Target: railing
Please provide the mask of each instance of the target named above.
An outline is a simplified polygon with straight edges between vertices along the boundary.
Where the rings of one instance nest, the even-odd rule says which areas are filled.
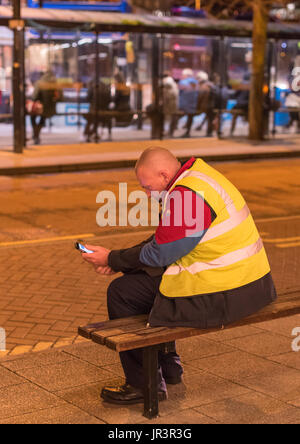
[[[142,127],[142,123],[143,119],[148,118],[152,121],[152,134],[153,138],[163,138],[163,127],[162,123],[164,119],[162,111],[158,110],[158,112],[154,111],[140,110],[133,109],[128,111],[106,110],[99,110],[97,113],[93,111],[83,112],[60,112],[55,114],[55,117],[60,117],[77,116],[78,118],[82,117],[99,126],[103,123],[103,120],[110,121],[115,118],[125,118],[132,117],[132,123],[129,120],[128,126],[132,124],[140,125],[140,130]],[[225,114],[230,114],[233,116],[238,117],[242,116],[247,118],[247,113],[245,110],[236,108],[232,109],[219,109],[215,108],[213,111],[215,115],[221,116]],[[270,112],[277,113],[299,113],[299,120],[300,118],[300,108],[288,107],[284,108],[281,108],[274,110],[269,109]],[[11,120],[13,116],[10,112],[5,114],[0,114],[0,121]],[[179,119],[188,113],[179,110],[171,115],[175,116]],[[221,136],[221,118],[219,122],[218,135]],[[276,132],[275,118],[272,133],[274,136]],[[196,116],[200,114],[198,111],[194,113],[190,115]]]

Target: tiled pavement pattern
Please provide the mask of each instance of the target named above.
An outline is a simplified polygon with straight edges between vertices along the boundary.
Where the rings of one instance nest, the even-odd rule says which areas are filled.
[[[30,247],[15,247],[0,250],[1,299],[0,304],[0,324],[6,331],[6,347],[9,353],[17,354],[33,350],[40,350],[54,345],[58,346],[73,342],[77,334],[77,326],[91,322],[107,319],[106,300],[106,288],[112,278],[97,275],[92,268],[82,260],[79,252],[74,249],[72,240],[48,244],[40,244]],[[120,238],[113,238],[109,244],[113,248],[119,248]],[[123,246],[127,242],[123,237]]]
[[[80,255],[73,247],[73,241],[62,241],[45,244],[37,244],[33,246],[0,248],[1,297],[0,302],[0,326],[6,329],[7,351],[0,354],[18,354],[30,351],[37,351],[68,344],[82,340],[77,337],[77,326],[107,319],[106,298],[106,289],[109,283],[115,277],[104,277],[96,274],[92,267],[82,261]],[[269,239],[299,236],[300,217],[299,219],[282,219],[257,223],[263,235],[277,289],[280,294],[287,293],[300,292],[300,280],[298,271],[300,263],[299,247],[281,248],[283,244]],[[89,243],[102,244],[109,248],[123,248],[129,245],[133,245],[146,238],[147,234],[128,233],[99,239],[95,238]]]
[[[99,400],[99,393],[104,385],[124,382],[117,354],[99,345],[87,342],[20,356],[10,356],[0,360],[0,423],[19,424],[71,423],[100,424],[202,424],[231,423],[300,424],[300,354],[291,350],[291,331],[296,325],[300,326],[300,315],[253,325],[208,334],[204,337],[196,337],[178,341],[177,348],[182,358],[184,369],[183,384],[168,387],[169,400],[160,403],[160,416],[151,421],[142,416],[143,405],[123,406],[113,406]]]

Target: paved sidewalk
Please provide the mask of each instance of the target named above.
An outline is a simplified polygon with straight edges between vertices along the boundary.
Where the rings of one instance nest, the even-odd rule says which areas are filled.
[[[0,323],[7,331],[7,352],[0,352],[0,423],[88,423],[111,424],[168,423],[173,424],[206,423],[300,423],[300,352],[292,352],[293,329],[300,326],[300,315],[179,341],[178,350],[182,357],[185,372],[183,385],[169,387],[169,400],[160,404],[160,417],[151,422],[142,416],[142,406],[118,407],[102,403],[98,396],[104,384],[123,381],[123,373],[116,353],[76,336],[77,325],[107,319],[105,292],[109,280],[101,276],[95,277],[93,270],[83,267],[77,252],[71,248],[72,240],[54,243],[2,248],[0,252],[0,274],[4,279],[0,286],[3,292],[0,302]],[[219,160],[246,158],[300,156],[300,139],[293,138],[260,145],[252,145],[243,141],[219,141],[215,139],[202,139],[91,144],[85,145],[28,148],[22,156],[2,151],[0,155],[1,174],[17,174],[103,168],[132,165],[141,151],[149,145],[158,143],[172,149],[174,153],[185,158],[194,155]],[[265,242],[279,294],[299,293],[299,248],[283,248],[282,240],[287,234],[299,238],[298,220],[297,216],[257,222]],[[107,236],[105,243],[110,248],[122,248],[133,234]],[[145,237],[141,233],[134,237],[136,241]]]
[[[282,157],[300,157],[300,137],[285,135],[259,144],[251,143],[246,139],[232,139],[202,138],[158,140],[129,141],[125,142],[103,142],[98,144],[92,143],[88,144],[84,143],[69,145],[37,146],[32,146],[25,149],[23,154],[16,154],[8,150],[0,150],[0,175],[10,175],[40,173],[51,173],[65,171],[73,171],[115,168],[132,167],[142,151],[152,145],[159,145],[170,149],[174,154],[183,159],[193,156],[202,157],[205,161],[222,160],[264,159]]]
[[[300,352],[292,352],[292,330],[300,324],[300,315],[208,334],[204,337],[196,337],[178,341],[177,347],[184,365],[184,381],[178,386],[169,386],[169,399],[160,404],[160,417],[151,421],[142,416],[143,408],[142,404],[130,406],[116,406],[103,403],[99,397],[102,387],[107,384],[123,382],[123,376],[117,353],[99,345],[91,343],[83,339],[84,342],[38,353],[0,359],[0,424],[34,423],[137,424],[164,424],[267,423],[300,423]]]

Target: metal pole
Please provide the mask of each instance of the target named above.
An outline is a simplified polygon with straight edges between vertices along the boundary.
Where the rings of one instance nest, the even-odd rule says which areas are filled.
[[[99,119],[98,113],[99,103],[99,87],[100,89],[99,81],[100,77],[99,56],[99,46],[98,42],[99,38],[99,33],[100,32],[96,31],[95,36],[96,37],[95,44],[95,75],[94,96],[94,104],[95,110],[94,108],[95,116],[94,114],[95,135],[95,143],[99,143],[98,129]]]
[[[76,35],[76,41],[77,45],[76,48],[77,68],[76,78],[77,86],[77,127],[78,131],[80,131],[81,125],[81,114],[80,116],[81,110],[81,101],[80,94],[81,90],[80,81],[80,75],[79,56],[79,47],[78,43],[80,39],[80,32],[81,31],[77,30]]]
[[[274,78],[274,87],[273,91],[274,99],[276,99],[276,88],[278,76],[278,40],[275,40],[274,45],[274,65],[275,69]],[[272,133],[273,137],[275,137],[277,132],[276,129],[276,113],[274,110],[273,115],[273,124]]]
[[[13,0],[13,18],[9,23],[9,27],[13,30],[14,38],[13,61],[13,115],[14,137],[13,135],[14,143],[14,152],[22,154],[23,150],[25,135],[24,115],[25,111],[24,106],[25,101],[24,94],[24,62],[24,22],[21,18],[21,11],[20,0]]]
[[[159,52],[160,48],[159,43],[159,38],[157,34],[153,34],[152,39],[152,103],[153,107],[152,112],[152,124],[151,139],[161,139],[161,132],[160,109],[160,90],[159,92],[160,84],[160,78],[159,80],[160,72],[160,59]]]
[[[268,50],[267,55],[267,78],[266,78],[268,90],[266,95],[266,99],[264,104],[266,107],[264,115],[264,124],[265,122],[264,131],[264,135],[269,135],[270,119],[270,112],[271,96],[272,96],[270,88],[271,88],[271,72],[273,57],[273,41],[269,41],[267,45]]]
[[[23,145],[25,148],[27,144],[26,137],[27,137],[26,130],[26,81],[25,62],[25,28],[23,31],[23,35],[22,40],[23,46],[21,52],[22,57],[22,61],[21,65],[22,67],[23,87],[24,92],[23,95],[22,99],[23,103],[22,110],[23,108],[23,125],[24,129],[23,134]]]
[[[222,136],[222,92],[224,85],[226,81],[227,73],[226,54],[224,54],[228,52],[228,47],[227,47],[224,36],[221,36],[220,40],[219,41],[219,64],[220,86],[220,90],[218,100],[218,128],[217,133],[219,140]]]

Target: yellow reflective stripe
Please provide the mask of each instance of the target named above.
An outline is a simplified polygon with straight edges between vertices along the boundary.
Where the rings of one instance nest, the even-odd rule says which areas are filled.
[[[186,173],[185,178],[188,177],[194,177],[199,179],[209,184],[221,197],[224,202],[225,205],[227,210],[230,215],[235,213],[237,211],[233,201],[230,196],[222,186],[214,179],[210,177],[203,173],[193,170],[188,170],[187,175]]]
[[[222,235],[235,228],[243,222],[250,214],[250,210],[246,204],[240,211],[235,211],[230,217],[230,218],[214,226],[209,228],[201,240],[200,244],[216,238],[217,237]]]
[[[240,249],[226,254],[216,259],[209,262],[196,262],[189,266],[185,267],[181,265],[175,265],[171,266],[166,270],[165,275],[177,275],[184,271],[194,274],[199,273],[205,270],[210,270],[227,266],[232,265],[240,261],[255,255],[260,252],[263,247],[263,243],[260,237],[255,243]]]
[[[186,170],[178,177],[176,181],[168,191],[165,196],[164,200],[162,204],[162,214],[165,210],[165,206],[166,207],[167,200],[170,194],[177,185],[189,172],[189,170]]]

